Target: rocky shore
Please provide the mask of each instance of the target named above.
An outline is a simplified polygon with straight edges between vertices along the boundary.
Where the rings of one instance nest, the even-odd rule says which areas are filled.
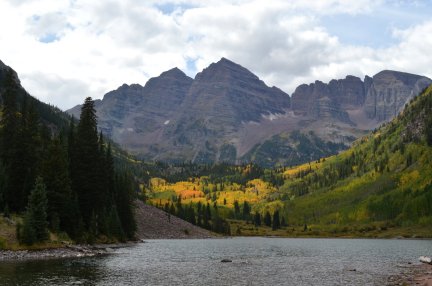
[[[396,275],[392,275],[388,278],[387,283],[388,286],[397,286],[401,285],[406,286],[432,286],[432,265],[423,263],[421,264],[408,264],[400,265],[401,272]]]
[[[127,247],[132,245],[135,243],[127,243],[123,244],[113,244],[91,245],[69,245],[61,248],[57,248],[40,250],[24,250],[14,251],[8,250],[4,251],[0,251],[0,262],[5,261],[29,260],[52,259],[65,258],[86,257],[109,254],[113,252],[115,248]]]

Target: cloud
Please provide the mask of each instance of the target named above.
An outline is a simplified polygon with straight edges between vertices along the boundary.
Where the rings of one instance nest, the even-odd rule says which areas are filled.
[[[148,79],[176,66],[191,76],[222,57],[228,58],[246,67],[263,79],[268,85],[276,85],[291,94],[297,85],[318,80],[326,81],[351,74],[359,76],[372,75],[383,69],[395,69],[432,76],[432,65],[428,50],[432,40],[424,36],[432,33],[432,23],[424,12],[431,7],[405,0],[394,6],[389,0],[374,1],[370,0],[276,1],[242,0],[158,0],[109,0],[105,1],[63,0],[13,1],[0,1],[0,59],[15,69],[22,78],[23,85],[31,94],[42,100],[66,109],[82,102],[85,97],[102,98],[103,94],[125,83],[145,83]],[[379,17],[378,26],[370,25],[361,31],[361,37],[348,37],[363,20]],[[384,35],[392,40],[386,45],[369,45]],[[395,15],[402,20],[400,25],[394,23]],[[355,19],[350,26],[342,23]]]
[[[82,103],[85,97],[92,96],[92,92],[89,88],[89,85],[84,81],[77,79],[72,79],[64,78],[58,75],[42,73],[41,71],[28,74],[25,73],[20,75],[27,91],[34,90],[38,90],[39,92],[37,98],[48,102],[54,102],[60,100],[65,106],[73,106],[78,103]]]

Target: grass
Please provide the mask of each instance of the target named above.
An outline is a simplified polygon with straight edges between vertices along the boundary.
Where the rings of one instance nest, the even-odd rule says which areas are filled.
[[[328,238],[332,237],[347,238],[384,238],[388,239],[393,238],[432,238],[432,229],[419,226],[403,227],[392,226],[385,222],[381,223],[350,225],[328,225],[324,226],[318,225],[308,225],[306,231],[304,226],[287,226],[277,230],[272,230],[272,227],[261,226],[257,227],[250,223],[238,220],[230,220],[231,235],[236,236],[266,236],[302,238]]]
[[[73,244],[69,237],[65,234],[58,234],[50,233],[50,240],[45,242],[28,245],[19,244],[16,234],[16,225],[22,222],[22,217],[13,214],[10,218],[6,218],[0,215],[0,250],[11,250],[15,251],[20,250],[38,250],[60,248],[65,246],[65,244]]]

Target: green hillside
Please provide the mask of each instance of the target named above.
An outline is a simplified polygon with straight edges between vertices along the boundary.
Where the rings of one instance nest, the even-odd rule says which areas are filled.
[[[193,165],[165,166],[159,174],[152,172],[149,184],[143,184],[143,190],[149,202],[175,214],[179,197],[182,204],[197,211],[197,205],[211,205],[212,214],[229,220],[232,234],[251,235],[316,236],[376,236],[380,237],[411,236],[432,237],[432,86],[411,101],[399,116],[364,138],[360,139],[348,150],[338,155],[290,168],[264,169],[254,165],[234,166],[223,165],[207,167]],[[274,227],[275,213],[280,221],[280,226]],[[266,228],[264,220],[270,216],[273,221],[268,223]]]
[[[381,223],[382,227],[391,226],[405,227],[412,226],[432,226],[432,85],[420,95],[413,99],[400,115],[368,136],[358,140],[351,149],[339,155],[329,158],[319,165],[308,168],[303,165],[301,172],[296,172],[294,168],[280,190],[281,196],[288,198],[284,210],[288,217],[288,221],[294,223],[303,222],[309,224],[343,226],[342,230],[350,231],[356,224]]]

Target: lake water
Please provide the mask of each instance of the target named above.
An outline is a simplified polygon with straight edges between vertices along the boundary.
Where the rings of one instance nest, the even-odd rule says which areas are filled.
[[[164,240],[150,240],[132,247],[114,250],[114,254],[96,257],[37,261],[0,263],[0,285],[216,285],[385,285],[388,275],[400,273],[402,265],[408,262],[416,263],[419,256],[432,254],[432,240],[384,240],[362,239],[301,239],[279,238],[234,238],[230,239]],[[221,263],[221,259],[231,259],[233,263]]]

